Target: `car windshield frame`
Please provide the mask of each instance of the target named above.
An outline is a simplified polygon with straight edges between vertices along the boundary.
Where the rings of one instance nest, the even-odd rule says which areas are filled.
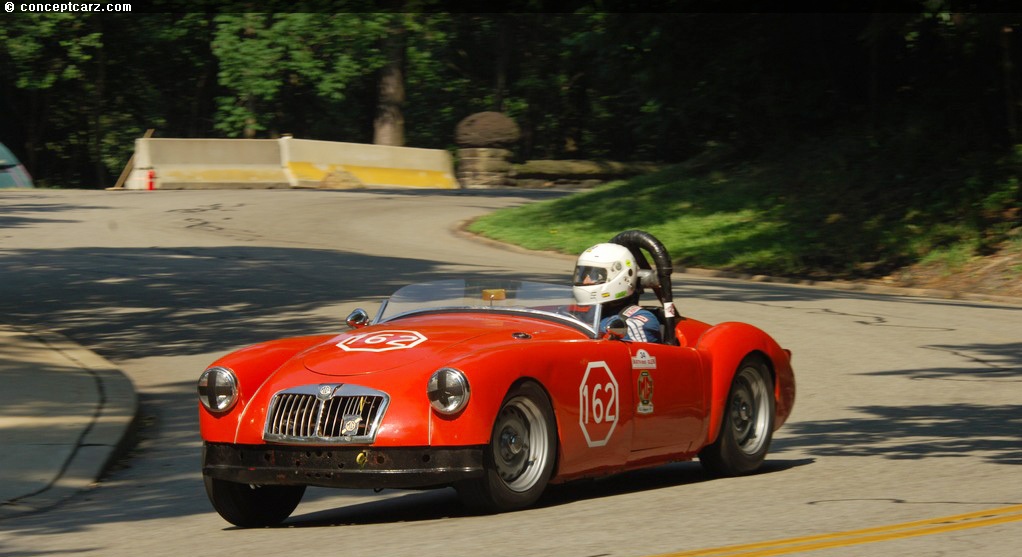
[[[533,281],[484,279],[450,279],[411,284],[398,290],[382,303],[373,324],[390,322],[407,316],[440,313],[486,313],[519,314],[569,325],[581,330],[592,338],[597,338],[601,316],[600,305],[580,306],[574,299],[571,286]]]

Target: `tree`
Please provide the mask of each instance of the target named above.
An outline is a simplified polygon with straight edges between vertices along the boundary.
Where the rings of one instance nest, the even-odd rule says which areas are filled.
[[[16,120],[14,128],[20,131],[15,150],[22,146],[26,163],[31,170],[73,158],[98,161],[95,135],[99,114],[97,103],[101,99],[103,81],[92,79],[96,74],[96,58],[102,47],[102,33],[94,27],[95,18],[79,18],[77,14],[39,14],[31,13],[12,18],[0,32],[5,49],[2,65],[5,74],[12,77],[4,89],[5,117]],[[52,130],[64,135],[65,141],[52,141]],[[48,183],[46,176],[40,176],[42,184]]]
[[[331,138],[343,137],[350,141],[365,141],[360,136],[365,112],[357,108],[370,79],[385,63],[377,48],[378,41],[386,34],[386,21],[381,14],[322,14],[310,13],[248,14],[230,13],[215,16],[216,28],[213,49],[219,63],[219,83],[225,93],[217,97],[216,128],[227,136],[236,137],[274,136],[284,132],[306,135],[301,132],[332,130],[325,133]]]
[[[828,14],[622,13],[595,12],[596,4],[574,3],[577,13],[450,13],[408,8],[407,0],[379,13],[16,14],[0,30],[0,139],[15,151],[43,185],[100,187],[121,168],[144,129],[156,128],[158,137],[274,137],[284,133],[316,139],[450,148],[456,123],[474,112],[496,109],[514,118],[523,131],[518,158],[598,158],[675,162],[685,160],[713,145],[726,144],[747,156],[841,133],[867,145],[883,145],[886,153],[915,168],[958,159],[968,151],[1006,151],[1020,136],[1022,20],[1017,14],[953,13],[945,2],[919,2],[916,12]]]
[[[0,31],[0,114],[0,138],[21,156],[40,186],[109,187],[109,176],[118,174],[133,149],[133,140],[148,128],[156,128],[165,135],[205,135],[211,132],[207,125],[209,114],[202,101],[211,91],[204,83],[210,82],[208,21],[203,14],[116,14],[103,17],[97,14],[25,13],[12,17]]]
[[[402,146],[405,140],[403,106],[405,99],[405,71],[406,29],[399,17],[393,17],[387,26],[386,35],[383,39],[383,51],[386,61],[380,73],[378,102],[376,116],[374,123],[374,143],[379,145]]]

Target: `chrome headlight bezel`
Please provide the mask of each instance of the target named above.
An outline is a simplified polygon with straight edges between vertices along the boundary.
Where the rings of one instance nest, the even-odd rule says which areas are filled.
[[[204,408],[213,413],[221,414],[230,411],[238,401],[239,395],[239,384],[236,374],[229,368],[221,366],[214,366],[205,370],[200,376],[197,386],[198,397]],[[209,384],[212,378],[212,385]]]
[[[426,389],[427,397],[432,408],[440,414],[448,416],[461,412],[468,404],[471,392],[468,380],[464,373],[456,368],[448,367],[443,367],[433,373],[427,383]]]

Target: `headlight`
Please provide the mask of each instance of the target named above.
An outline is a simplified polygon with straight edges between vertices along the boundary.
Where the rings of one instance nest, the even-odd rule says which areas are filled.
[[[466,377],[461,371],[453,368],[441,368],[432,375],[427,384],[427,395],[432,406],[439,413],[449,415],[459,412],[467,405],[470,394],[470,388]]]
[[[204,407],[212,412],[219,413],[225,412],[231,409],[238,400],[238,381],[233,371],[227,368],[217,366],[206,369],[201,375],[198,382],[198,396]]]

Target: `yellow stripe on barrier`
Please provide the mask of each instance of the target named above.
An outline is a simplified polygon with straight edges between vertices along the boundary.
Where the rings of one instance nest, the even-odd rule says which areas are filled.
[[[293,177],[299,184],[309,187],[335,187],[346,188],[370,186],[399,186],[450,189],[458,188],[458,184],[450,173],[432,170],[404,169],[332,164],[326,165],[304,162],[290,162],[287,166]],[[359,183],[354,183],[350,178],[354,178]]]
[[[366,185],[383,185],[421,187],[451,189],[458,186],[450,174],[441,171],[369,167],[346,165],[345,170],[355,176]]]

